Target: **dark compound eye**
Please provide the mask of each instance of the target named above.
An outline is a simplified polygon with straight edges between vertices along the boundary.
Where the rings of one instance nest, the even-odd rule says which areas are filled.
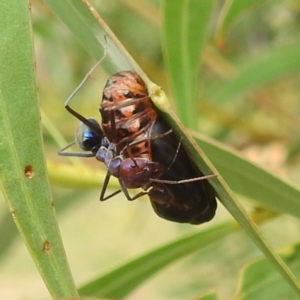
[[[100,134],[85,124],[84,123],[80,123],[77,128],[75,137],[75,141],[76,143],[82,150],[87,151],[92,151],[99,148],[101,144],[102,138]],[[88,121],[99,127],[99,131],[100,131],[100,127],[97,121],[89,117]]]

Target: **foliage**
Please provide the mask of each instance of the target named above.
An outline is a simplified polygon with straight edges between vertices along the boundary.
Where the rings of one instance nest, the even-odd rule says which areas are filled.
[[[13,299],[41,299],[49,294],[41,281],[39,291],[32,292],[23,286],[32,287],[38,277],[33,266],[28,266],[29,258],[9,214],[17,216],[15,220],[53,298],[77,296],[58,233],[42,153],[46,156],[57,217],[68,260],[80,295],[112,298],[135,297],[173,299],[191,298],[208,299],[226,299],[234,297],[244,299],[282,299],[282,291],[290,299],[297,299],[295,293],[264,258],[249,238],[232,220],[220,203],[216,218],[208,224],[196,227],[171,223],[158,218],[151,209],[147,198],[128,203],[122,195],[103,203],[97,202],[105,169],[91,159],[67,161],[55,155],[58,149],[73,139],[77,121],[64,110],[63,103],[94,63],[102,57],[105,47],[103,33],[112,30],[122,44],[109,39],[107,44],[108,54],[102,63],[106,72],[99,68],[76,96],[72,105],[84,115],[99,118],[98,108],[104,83],[109,75],[122,69],[133,68],[142,73],[146,81],[150,82],[145,73],[169,95],[181,121],[193,132],[197,142],[253,218],[260,224],[260,229],[273,247],[286,249],[280,255],[297,276],[299,258],[298,219],[300,215],[299,190],[286,182],[283,178],[297,185],[299,181],[299,79],[299,5],[296,0],[256,1],[120,1],[93,1],[93,5],[106,23],[101,28],[85,1],[67,0],[45,0],[45,4],[38,0],[31,3],[39,104],[41,110],[45,148],[41,144],[31,48],[32,36],[26,5],[16,1],[2,3],[0,39],[1,79],[0,85],[1,91],[0,119],[1,129],[0,156],[1,188],[10,208],[10,213],[6,213],[4,202],[0,229],[2,238],[0,244],[2,263],[0,286]],[[34,162],[34,177],[30,180],[23,175],[29,163]],[[9,278],[19,289],[11,287],[3,278]],[[51,244],[45,243],[39,238],[51,236]],[[134,58],[138,65],[124,51],[123,45]],[[114,180],[110,188],[114,189],[118,185]],[[238,155],[226,146],[240,151]],[[249,162],[246,157],[264,168]],[[32,235],[37,228],[40,235]],[[19,11],[17,19],[13,11]],[[205,132],[206,138],[198,133]]]

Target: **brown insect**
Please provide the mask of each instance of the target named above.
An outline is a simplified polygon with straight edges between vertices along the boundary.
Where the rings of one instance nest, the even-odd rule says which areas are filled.
[[[116,74],[109,78],[104,88],[100,111],[102,118],[102,128],[106,137],[115,144],[117,153],[123,152],[127,152],[126,156],[141,157],[151,158],[151,149],[149,141],[149,132],[157,117],[157,114],[149,97],[146,86],[142,79],[135,72],[129,71],[125,71]],[[140,141],[130,147],[125,147],[136,141]]]
[[[147,193],[155,212],[161,217],[173,221],[183,223],[199,224],[208,221],[213,218],[216,208],[216,201],[213,189],[205,179],[213,176],[203,176],[188,157],[180,142],[171,129],[155,109],[149,96],[145,83],[135,72],[125,71],[113,75],[107,82],[104,89],[100,112],[102,116],[102,127],[93,119],[85,118],[70,108],[67,101],[65,107],[69,112],[82,121],[78,128],[75,141],[81,149],[91,153],[74,154],[63,152],[67,147],[61,150],[59,154],[66,155],[95,157],[105,163],[108,170],[106,178],[101,191],[100,200],[106,200],[119,192],[119,190],[108,196],[104,196],[111,175],[118,178],[122,189],[128,200],[133,200]],[[127,189],[142,188],[142,192],[133,197],[130,196]]]

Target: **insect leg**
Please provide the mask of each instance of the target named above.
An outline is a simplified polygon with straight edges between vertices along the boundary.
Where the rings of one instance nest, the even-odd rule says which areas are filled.
[[[100,197],[100,201],[104,201],[109,199],[117,194],[121,192],[121,190],[118,190],[107,196],[105,196],[105,193],[110,179],[110,175],[111,176],[109,172],[107,172],[106,175],[101,191]]]

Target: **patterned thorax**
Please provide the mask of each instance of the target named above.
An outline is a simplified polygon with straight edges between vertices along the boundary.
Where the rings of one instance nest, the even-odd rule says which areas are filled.
[[[116,144],[117,155],[124,150],[125,156],[129,156],[128,150],[132,157],[143,157],[151,159],[151,149],[149,140],[151,129],[157,117],[157,114],[149,97],[145,83],[137,74],[131,71],[125,71],[113,75],[107,82],[104,89],[100,110],[102,117],[102,127],[105,134],[111,142]],[[144,141],[139,143],[127,149],[127,145],[135,141]]]

